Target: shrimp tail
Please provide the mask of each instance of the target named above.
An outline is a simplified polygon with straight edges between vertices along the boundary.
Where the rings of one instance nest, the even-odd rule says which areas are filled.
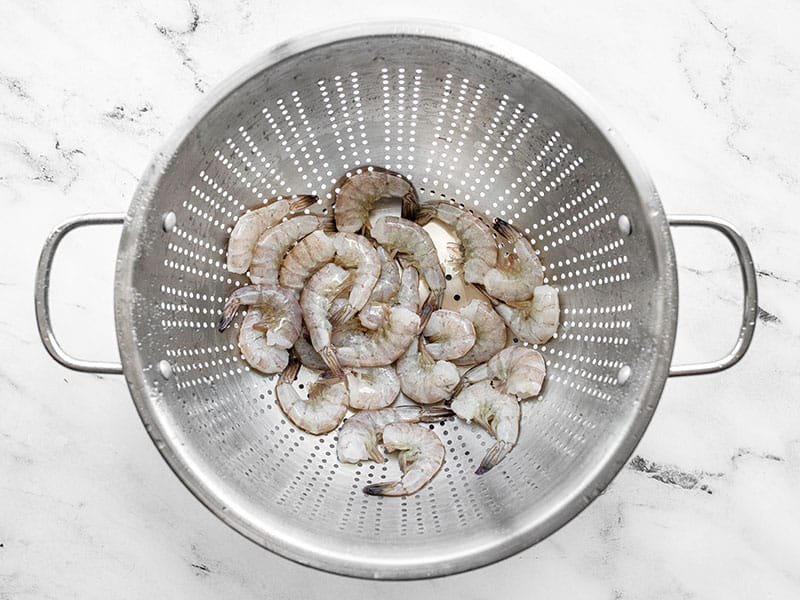
[[[382,463],[386,460],[385,458],[378,448],[376,444],[372,443],[368,443],[366,446],[367,453],[370,459],[378,463]]]
[[[326,233],[333,233],[337,231],[335,223],[335,219],[332,217],[321,217],[319,220],[320,230]]]
[[[361,230],[361,234],[369,240],[377,245],[377,243],[372,236],[372,223],[368,217],[364,222]]]
[[[235,318],[240,306],[240,301],[235,295],[231,295],[226,301],[223,307],[222,315],[218,323],[218,331],[223,332],[228,328]]]
[[[432,314],[441,307],[444,294],[444,290],[436,290],[438,291],[431,290],[424,304],[420,313],[420,324],[419,331],[421,332],[425,327]]]
[[[368,495],[379,496],[400,496],[407,495],[408,493],[403,486],[401,482],[398,481],[394,482],[388,482],[369,484],[363,488],[363,492]]]
[[[420,409],[419,414],[419,420],[422,422],[437,422],[454,415],[454,412],[448,408],[443,406],[428,406]]]
[[[486,363],[482,363],[472,367],[463,373],[459,381],[453,390],[447,403],[449,404],[466,386],[486,379],[490,376]]]
[[[467,384],[465,377],[462,377],[458,382],[452,391],[450,397],[444,403],[449,406],[452,402],[462,391]]]
[[[417,196],[415,192],[409,192],[402,197],[401,204],[401,217],[408,220],[415,221],[418,217],[420,206]]]
[[[293,349],[290,353],[289,361],[287,365],[281,373],[277,381],[276,385],[289,384],[293,383],[297,377],[301,364]]]
[[[348,303],[340,307],[331,314],[330,321],[332,325],[336,325],[341,324],[353,318],[357,312],[357,309]]]
[[[486,454],[477,470],[474,472],[478,475],[481,475],[489,471],[502,461],[513,448],[514,444],[508,442],[498,441]]]
[[[418,207],[417,214],[415,221],[421,226],[424,226],[436,217],[437,210],[435,205],[427,204],[423,204]]]
[[[345,375],[332,346],[329,345],[321,349],[318,353],[330,370],[330,375],[329,379],[341,381],[345,379]]]
[[[252,329],[261,333],[267,334],[269,328],[269,320],[262,320],[252,325]]]
[[[489,294],[485,287],[482,283],[472,283],[471,285],[487,298],[492,304],[495,308],[500,302]]]
[[[464,272],[465,259],[463,247],[460,243],[456,242],[447,242],[448,258],[447,262],[452,266],[455,273],[460,274]]]
[[[516,228],[502,219],[498,218],[494,218],[493,229],[507,242],[513,242],[523,236]]]
[[[319,385],[331,385],[342,382],[346,382],[346,377],[338,377],[330,371],[326,371],[320,375],[315,383]]]
[[[330,319],[331,325],[339,325],[348,321],[354,317],[358,310],[349,303],[348,303],[331,312]],[[355,278],[355,275],[351,270],[340,284],[336,296],[337,298],[346,295]]]
[[[419,354],[421,354],[426,361],[434,361],[429,352],[425,344],[425,339],[423,335],[419,335],[417,341],[417,350]]]
[[[315,195],[301,195],[290,203],[290,211],[295,212],[300,211],[310,207],[319,201],[319,197]]]

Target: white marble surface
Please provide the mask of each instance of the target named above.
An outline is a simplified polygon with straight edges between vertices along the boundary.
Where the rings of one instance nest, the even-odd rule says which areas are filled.
[[[769,9],[742,1],[654,2],[447,2],[357,3],[250,1],[6,2],[0,6],[0,324],[0,598],[268,598],[309,597],[433,598],[458,594],[462,598],[800,598],[800,373],[800,318],[791,311],[800,300],[800,269],[798,236],[800,52],[800,5],[784,0],[769,3]],[[723,374],[671,381],[631,468],[624,469],[605,494],[566,527],[539,545],[500,564],[471,573],[427,582],[387,583],[358,581],[312,571],[261,550],[219,522],[188,493],[167,468],[141,426],[122,378],[70,373],[50,360],[38,340],[33,314],[33,275],[41,243],[52,226],[76,212],[125,210],[140,173],[158,145],[207,90],[252,55],[297,33],[363,18],[413,16],[451,20],[498,34],[534,50],[569,73],[593,94],[652,172],[667,211],[720,214],[738,225],[750,243],[758,268],[762,312],[753,346],[739,366]],[[734,339],[740,299],[738,272],[726,242],[704,234],[681,232],[675,236],[679,258],[682,314],[676,358],[694,360],[721,354]],[[56,326],[71,351],[96,358],[115,358],[111,295],[116,230],[88,233],[66,242],[52,287],[57,299]],[[500,594],[498,581],[511,585]]]

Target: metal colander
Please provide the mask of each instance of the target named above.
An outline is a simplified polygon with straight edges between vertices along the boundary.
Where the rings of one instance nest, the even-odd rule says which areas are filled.
[[[383,578],[412,578],[448,574],[491,563],[535,543],[561,527],[594,499],[624,464],[646,428],[669,372],[677,318],[677,278],[669,226],[651,181],[584,93],[560,72],[526,52],[494,38],[427,25],[391,25],[326,32],[279,46],[224,83],[176,134],[145,173],[124,221],[116,272],[116,323],[122,366],[70,358],[54,340],[48,312],[47,284],[52,256],[63,234],[80,225],[123,221],[116,215],[78,217],[59,227],[47,242],[40,265],[37,304],[41,335],[52,355],[67,366],[87,371],[124,372],[140,416],[162,455],[189,489],[221,519],[257,543],[298,562],[342,574]],[[347,169],[364,164],[382,165],[410,176],[424,200],[450,200],[487,216],[504,218],[526,233],[540,253],[548,283],[558,288],[563,312],[556,337],[538,348],[547,360],[548,377],[541,397],[523,403],[521,433],[517,447],[496,469],[480,477],[473,473],[493,440],[483,431],[453,419],[433,426],[446,444],[446,462],[440,474],[418,494],[407,498],[371,498],[360,492],[364,484],[397,476],[396,463],[343,465],[336,462],[336,432],[316,437],[293,428],[276,403],[273,378],[251,371],[238,353],[235,328],[220,334],[215,327],[224,298],[247,278],[225,272],[227,238],[238,215],[277,194],[316,194],[329,200],[332,183]],[[741,338],[730,355],[715,363],[673,368],[674,375],[721,370],[743,355],[752,333],[755,307],[754,271],[744,242],[731,227],[714,218],[682,218],[672,224],[700,224],[718,228],[734,242],[743,266],[746,300]],[[447,291],[447,306],[458,306],[469,299],[454,276]]]

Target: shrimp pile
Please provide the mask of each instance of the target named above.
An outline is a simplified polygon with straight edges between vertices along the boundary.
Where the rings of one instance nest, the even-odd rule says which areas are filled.
[[[522,402],[541,394],[546,372],[545,359],[530,345],[546,343],[558,329],[560,309],[557,289],[546,285],[542,264],[530,241],[511,224],[496,218],[491,224],[461,205],[440,201],[422,202],[410,179],[389,169],[368,165],[352,169],[339,178],[328,195],[332,202],[330,215],[317,196],[280,196],[242,214],[232,228],[227,251],[227,270],[249,277],[249,285],[239,282],[222,307],[218,328],[221,333],[235,324],[241,357],[253,371],[276,376],[275,397],[282,411],[295,426],[315,436],[338,430],[337,456],[340,463],[385,462],[387,453],[396,453],[401,473],[399,480],[370,483],[362,489],[368,495],[405,496],[417,493],[440,471],[445,459],[445,445],[431,424],[455,417],[485,429],[495,440],[475,472],[480,475],[497,466],[518,444]],[[452,235],[447,264],[474,299],[454,311],[443,307],[448,277],[427,225],[433,221]],[[314,379],[309,385],[294,385],[302,369]],[[387,211],[375,212],[378,204],[397,203]],[[247,311],[239,324],[235,318],[241,307]]]

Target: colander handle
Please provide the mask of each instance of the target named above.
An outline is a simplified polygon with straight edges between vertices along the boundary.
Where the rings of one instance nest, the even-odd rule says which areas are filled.
[[[755,269],[749,248],[740,233],[728,222],[713,216],[695,215],[672,215],[667,217],[671,227],[689,226],[704,227],[713,229],[723,234],[732,244],[737,256],[743,280],[744,297],[743,314],[738,339],[730,352],[720,359],[710,362],[679,365],[670,366],[669,376],[680,376],[713,373],[722,371],[736,364],[745,354],[750,345],[755,328],[757,311],[757,289]]]
[[[78,371],[94,373],[123,374],[122,365],[118,363],[83,360],[69,355],[62,347],[56,338],[52,326],[49,301],[49,287],[52,264],[57,248],[64,237],[71,231],[80,227],[95,225],[119,225],[124,222],[125,214],[112,213],[108,214],[90,214],[73,217],[62,223],[51,232],[42,249],[37,269],[34,296],[36,317],[40,337],[48,353],[58,362],[68,368]]]

